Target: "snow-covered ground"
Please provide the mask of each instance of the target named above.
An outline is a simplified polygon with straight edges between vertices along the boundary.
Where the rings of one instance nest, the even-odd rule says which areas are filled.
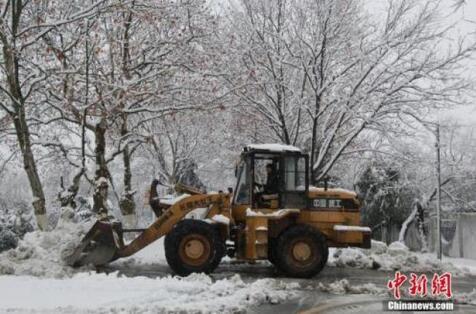
[[[28,234],[17,249],[0,254],[0,290],[0,312],[31,313],[153,313],[186,311],[188,313],[229,313],[242,312],[248,307],[265,303],[272,304],[280,303],[296,296],[298,284],[272,279],[260,279],[246,284],[239,275],[217,280],[205,274],[193,274],[185,278],[169,276],[158,278],[150,278],[141,276],[125,277],[116,272],[110,274],[91,272],[86,269],[74,270],[63,263],[62,257],[85,231],[81,230],[76,233],[65,233],[71,227],[67,222],[51,232],[35,232]],[[113,264],[129,267],[150,264],[166,264],[162,238],[135,255],[135,256],[118,261]],[[59,237],[63,233],[67,235]]]
[[[137,276],[127,277],[116,271],[108,274],[94,272],[86,268],[73,270],[64,264],[63,257],[82,236],[89,225],[80,226],[64,221],[55,230],[48,232],[33,232],[26,235],[17,248],[0,254],[0,312],[27,313],[131,313],[183,312],[192,313],[244,312],[247,308],[267,304],[285,303],[306,292],[306,282],[285,278],[279,279],[263,278],[244,281],[239,274],[215,277],[202,274],[194,274],[185,278],[172,276],[166,272],[154,277],[145,277],[139,272]],[[433,254],[423,254],[411,252],[401,243],[394,243],[388,246],[381,242],[372,241],[372,248],[368,250],[355,248],[331,249],[327,266],[394,271],[433,272],[450,271],[456,276],[463,276],[467,274],[476,274],[476,261],[444,257],[443,261],[438,261]],[[364,294],[376,296],[386,296],[389,290],[383,285],[372,283],[355,284],[344,278],[332,282],[320,281],[314,285],[309,286],[313,293],[322,293],[330,295],[354,294]],[[112,262],[112,269],[133,269],[137,266],[167,266],[162,239],[152,244],[131,257]],[[460,303],[476,304],[476,290],[456,296]],[[223,263],[231,263],[227,257]]]
[[[84,312],[113,313],[153,313],[186,311],[190,313],[205,313],[212,312],[217,313],[242,311],[250,306],[265,303],[280,303],[293,296],[295,286],[271,279],[262,279],[249,283],[244,283],[239,275],[215,281],[205,274],[193,274],[184,278],[171,276],[160,278],[134,277],[124,277],[117,274],[78,273],[67,279],[40,278],[29,276],[0,276],[0,312],[8,311],[50,313],[80,313]]]
[[[464,258],[458,258],[443,256],[442,258],[443,262],[448,262],[454,265],[459,268],[464,269],[465,269],[471,273],[476,275],[476,260],[472,259]]]
[[[160,238],[160,239],[152,243],[132,256],[115,261],[114,264],[122,264],[126,265],[143,264],[145,265],[150,264],[162,264],[167,265],[165,255],[164,242],[164,238]]]
[[[467,259],[444,257],[441,261],[436,258],[435,254],[411,252],[405,245],[399,242],[394,242],[388,246],[382,242],[372,240],[372,249],[348,248],[330,248],[329,255],[328,265],[339,267],[351,267],[373,269],[385,271],[394,271],[399,270],[405,272],[442,272],[446,271],[450,272],[455,276],[464,276],[470,274],[476,275],[476,261]]]

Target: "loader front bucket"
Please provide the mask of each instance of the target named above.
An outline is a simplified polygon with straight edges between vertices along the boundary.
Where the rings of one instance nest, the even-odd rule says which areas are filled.
[[[119,244],[122,240],[119,236],[117,231],[121,229],[120,223],[117,227],[117,223],[112,223],[108,221],[97,221],[84,237],[78,246],[71,255],[66,258],[66,263],[71,266],[76,267],[91,264],[97,266],[103,265],[114,260]]]

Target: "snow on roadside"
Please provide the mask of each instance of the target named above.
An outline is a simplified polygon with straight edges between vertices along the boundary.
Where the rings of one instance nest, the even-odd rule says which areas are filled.
[[[92,222],[73,223],[67,218],[68,213],[66,211],[55,229],[50,231],[40,231],[38,230],[25,234],[24,238],[19,242],[17,248],[0,253],[0,275],[28,275],[42,277],[51,277],[55,278],[70,277],[77,271],[86,269],[85,267],[78,269],[74,269],[68,266],[63,260],[67,255],[72,253],[88,230],[92,227]]]
[[[328,265],[339,267],[352,267],[359,268],[376,269],[384,271],[394,271],[398,270],[402,271],[427,272],[441,272],[448,271],[457,276],[463,276],[471,273],[471,269],[462,265],[456,265],[450,262],[444,260],[440,261],[432,254],[411,252],[403,243],[397,242],[392,243],[388,246],[383,242],[372,240],[371,249],[349,248],[329,249],[329,256]]]
[[[463,304],[467,304],[476,305],[476,289],[473,289],[472,292],[466,293],[456,294],[454,299],[456,303]]]
[[[461,268],[465,268],[468,269],[471,274],[476,274],[476,260],[474,259],[464,258],[460,258],[443,256],[443,261],[449,262],[457,267]]]
[[[297,284],[288,284],[272,279],[260,279],[250,283],[244,283],[239,275],[215,281],[205,274],[193,274],[187,277],[165,277],[161,278],[133,277],[124,277],[114,273],[110,274],[78,273],[67,279],[41,279],[29,276],[0,276],[0,311],[16,311],[36,313],[68,313],[72,312],[103,313],[151,313],[174,312],[201,313],[231,313],[242,312],[249,306],[267,303],[276,304],[297,296]]]

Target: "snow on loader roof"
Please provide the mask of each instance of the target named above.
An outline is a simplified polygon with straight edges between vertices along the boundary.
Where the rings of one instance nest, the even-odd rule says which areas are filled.
[[[278,144],[276,143],[271,143],[267,144],[250,144],[245,147],[249,150],[266,150],[274,152],[281,152],[288,151],[297,152],[301,152],[301,150],[295,146]]]

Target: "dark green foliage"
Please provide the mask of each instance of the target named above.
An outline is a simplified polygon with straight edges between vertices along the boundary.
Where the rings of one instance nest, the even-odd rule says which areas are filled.
[[[402,175],[400,171],[390,165],[383,163],[375,163],[368,166],[357,184],[357,190],[364,203],[362,211],[362,221],[364,225],[368,225],[374,230],[374,234],[377,238],[382,227],[386,228],[399,229],[401,225],[410,213],[415,196],[415,192]]]

